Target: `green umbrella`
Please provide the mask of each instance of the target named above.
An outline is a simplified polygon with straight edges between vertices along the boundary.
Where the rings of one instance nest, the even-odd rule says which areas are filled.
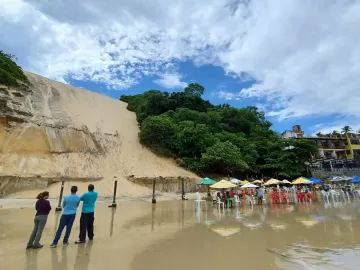
[[[200,180],[199,181],[197,184],[198,185],[207,185],[208,187],[208,194],[209,198],[211,196],[210,193],[210,185],[212,185],[216,183],[216,181],[211,179],[207,177],[204,178]]]
[[[202,179],[197,182],[197,185],[212,185],[216,183],[216,181],[211,179],[207,177],[206,177]]]

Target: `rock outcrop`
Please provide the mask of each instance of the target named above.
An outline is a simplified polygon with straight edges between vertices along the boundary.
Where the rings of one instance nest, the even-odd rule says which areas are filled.
[[[46,188],[57,193],[59,179],[64,178],[69,186],[75,182],[83,188],[87,185],[84,181],[98,181],[96,186],[104,196],[111,195],[113,180],[118,180],[120,194],[127,195],[142,195],[150,193],[149,189],[127,180],[130,175],[137,178],[156,177],[172,178],[183,177],[190,179],[196,179],[195,175],[179,167],[171,160],[158,157],[142,146],[138,140],[138,125],[135,115],[127,110],[125,103],[96,93],[64,84],[30,73],[26,73],[30,83],[30,87],[15,88],[0,86],[0,194],[4,195],[24,189],[35,189],[35,193],[40,188]],[[17,193],[21,196],[32,193]]]

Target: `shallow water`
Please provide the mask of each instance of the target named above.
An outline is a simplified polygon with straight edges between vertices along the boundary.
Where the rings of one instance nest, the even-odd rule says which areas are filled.
[[[82,245],[74,245],[79,230],[78,217],[73,229],[69,246],[64,248],[60,245],[55,249],[49,249],[60,216],[54,212],[50,214],[42,239],[43,249],[26,251],[25,246],[32,228],[34,210],[30,208],[18,209],[0,209],[0,269],[26,269],[30,270],[47,269],[75,270],[110,269],[135,270],[152,269],[156,270],[211,269],[235,268],[272,270],[279,269],[293,270],[302,269],[340,269],[352,270],[359,269],[360,259],[360,220],[359,215],[360,203],[325,205],[321,203],[311,205],[269,206],[234,209],[220,211],[209,204],[207,209],[195,210],[193,201],[172,201],[168,202],[158,202],[155,206],[148,202],[121,202],[116,210],[108,208],[106,204],[101,203],[97,206],[95,224],[95,240]]]

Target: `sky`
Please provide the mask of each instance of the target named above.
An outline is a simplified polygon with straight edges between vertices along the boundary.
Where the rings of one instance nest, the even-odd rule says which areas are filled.
[[[170,92],[182,90],[188,83],[197,82],[205,87],[204,98],[215,104],[228,103],[235,107],[254,105],[264,112],[276,131],[281,132],[299,123],[307,135],[338,130],[347,124],[356,131],[360,129],[360,26],[360,0],[294,0],[290,1],[278,0],[129,0],[0,0],[0,50],[17,55],[19,63],[24,69],[50,78],[117,98],[123,94],[127,95],[141,93],[152,88]]]

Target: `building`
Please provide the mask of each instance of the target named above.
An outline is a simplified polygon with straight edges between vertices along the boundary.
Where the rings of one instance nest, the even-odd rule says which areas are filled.
[[[301,129],[301,125],[296,125],[290,130],[284,131],[280,136],[285,139],[292,138],[300,138],[312,140],[316,142],[319,151],[317,155],[314,156],[314,159],[325,159],[348,160],[360,160],[360,138],[359,134],[353,134],[328,136],[329,137],[304,136],[304,133]]]

